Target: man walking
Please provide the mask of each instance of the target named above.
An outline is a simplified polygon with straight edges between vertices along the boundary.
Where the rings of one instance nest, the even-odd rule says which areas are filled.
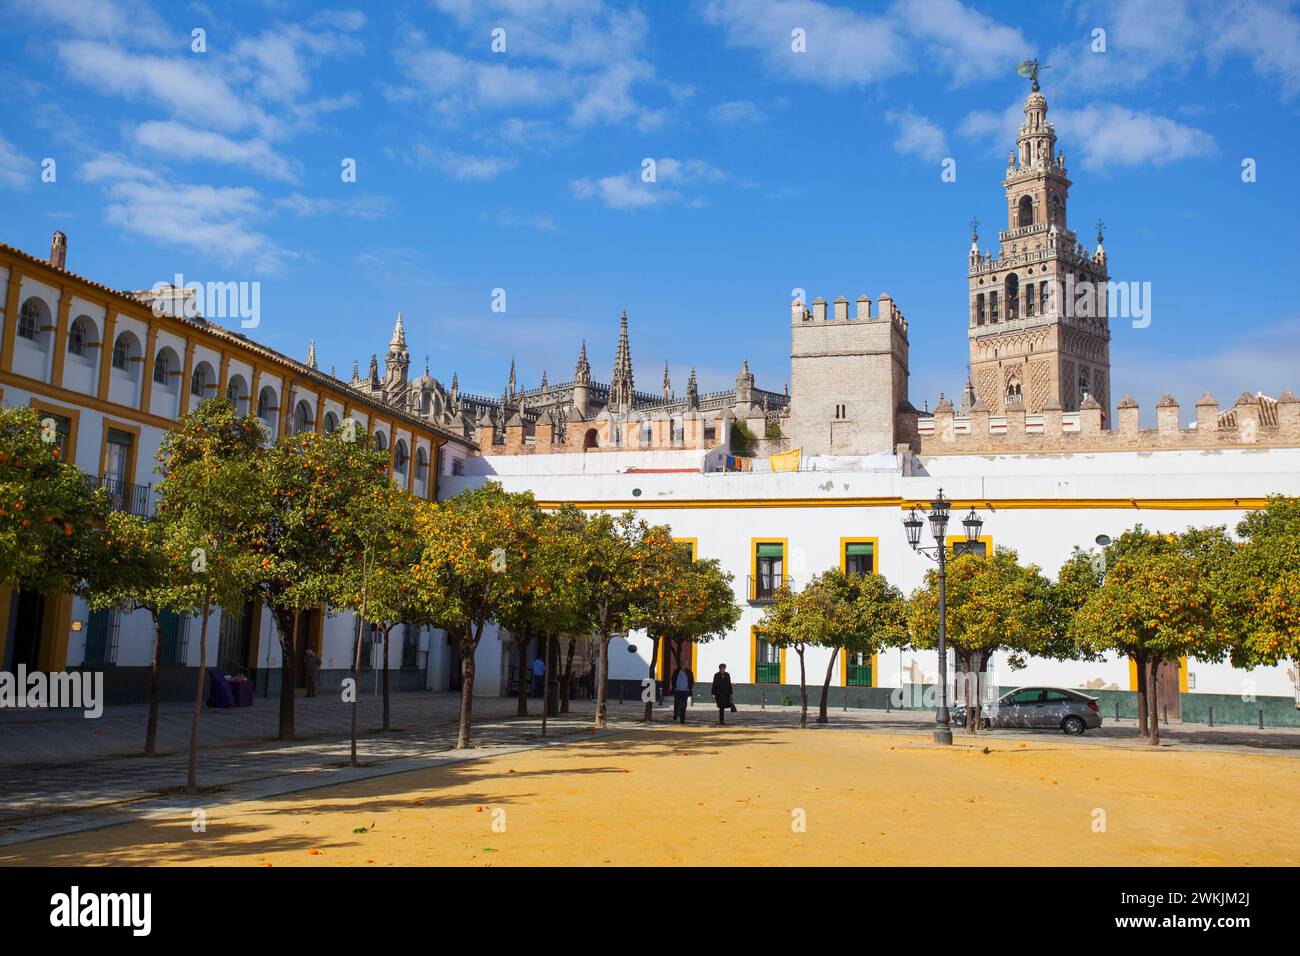
[[[718,725],[725,725],[725,712],[729,708],[734,710],[732,683],[725,664],[720,664],[719,669],[712,682],[711,692],[718,710]]]
[[[321,658],[312,648],[308,648],[304,654],[306,697],[317,697],[317,691],[318,677],[322,662]]]
[[[693,688],[694,676],[690,668],[679,664],[673,673],[671,681],[674,697],[674,720],[684,724],[686,720],[686,711],[689,698]]]
[[[545,675],[545,664],[541,656],[534,659],[532,667],[532,696],[540,699],[543,695],[543,687]]]

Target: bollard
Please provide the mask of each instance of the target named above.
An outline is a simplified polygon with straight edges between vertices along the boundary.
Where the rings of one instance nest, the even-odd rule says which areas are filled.
[[[892,694],[887,697],[886,702],[886,710],[887,714],[891,712],[892,706]]]
[[[847,713],[847,688],[843,693],[843,710]]]
[[[1168,725],[1168,707],[1166,704],[1163,708],[1162,719],[1162,723]]]
[[[1262,708],[1258,710],[1258,726],[1260,730],[1265,729],[1264,718],[1264,712]]]
[[[619,704],[623,706],[624,700],[624,688],[622,683],[620,681],[619,690]]]
[[[766,707],[766,691],[764,690],[761,695],[761,702],[760,709],[765,711]]]
[[[1214,727],[1214,709],[1212,705],[1208,709],[1208,724],[1210,727]]]
[[[1119,712],[1120,706],[1117,700],[1114,705],[1114,718],[1117,722],[1120,718]]]

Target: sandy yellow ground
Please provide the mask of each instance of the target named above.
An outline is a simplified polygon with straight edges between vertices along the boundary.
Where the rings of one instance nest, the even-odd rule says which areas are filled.
[[[924,738],[822,730],[665,728],[398,775],[255,803],[212,807],[206,833],[191,833],[190,818],[145,822],[0,849],[0,862],[47,864],[235,864],[239,865],[536,864],[623,865],[688,864],[1197,864],[1251,865],[1300,863],[1293,811],[1300,802],[1300,760],[1289,757],[1093,746],[1043,737],[1022,741],[1004,739],[940,750]],[[796,810],[803,810],[807,830],[795,832]]]

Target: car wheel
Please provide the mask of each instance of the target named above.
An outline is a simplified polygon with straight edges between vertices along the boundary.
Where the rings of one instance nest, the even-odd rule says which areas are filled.
[[[1068,716],[1062,723],[1062,729],[1065,734],[1070,735],[1081,735],[1086,731],[1086,726],[1082,718],[1075,716]]]

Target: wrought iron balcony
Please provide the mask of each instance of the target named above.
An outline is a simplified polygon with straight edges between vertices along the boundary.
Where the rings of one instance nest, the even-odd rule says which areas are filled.
[[[142,517],[149,517],[152,511],[152,486],[125,482],[101,475],[98,480],[98,486],[107,489],[110,495],[113,510],[124,511]]]

